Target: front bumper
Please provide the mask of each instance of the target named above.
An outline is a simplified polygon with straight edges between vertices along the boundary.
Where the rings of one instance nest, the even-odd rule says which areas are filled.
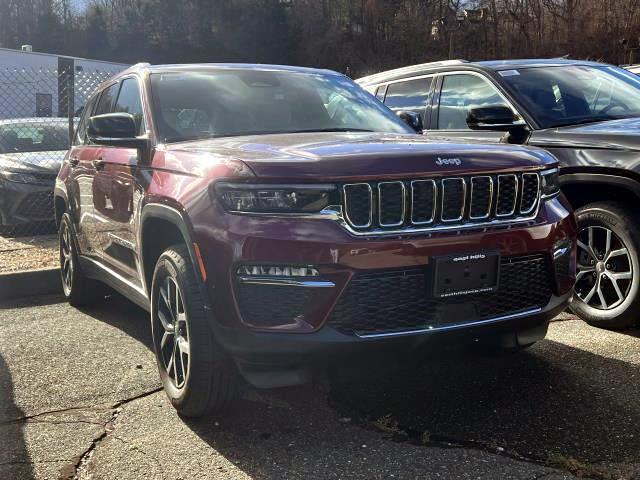
[[[12,182],[0,179],[0,226],[7,227],[13,227],[32,223],[47,222],[54,222],[54,213],[53,184],[49,185],[32,184]]]
[[[356,359],[362,362],[375,359],[419,356],[431,350],[441,351],[445,347],[485,343],[509,348],[528,345],[545,338],[549,321],[566,309],[573,294],[569,292],[561,296],[554,296],[543,309],[535,313],[529,313],[453,326],[440,329],[417,331],[400,334],[362,338],[344,334],[328,325],[313,334],[303,335],[259,332],[222,326],[214,322],[213,330],[218,342],[234,359],[241,373],[248,382],[257,388],[271,388],[301,384],[310,381],[315,370],[332,365],[343,365],[351,363]]]
[[[575,261],[563,258],[564,267],[558,266],[553,257],[559,243],[575,244],[576,227],[572,212],[562,196],[543,203],[536,219],[528,223],[455,232],[363,237],[355,237],[331,220],[272,218],[218,214],[202,208],[201,215],[192,215],[195,240],[200,249],[207,274],[206,289],[213,311],[212,327],[221,346],[233,356],[244,371],[260,371],[260,364],[268,371],[285,366],[305,364],[311,358],[333,358],[338,354],[373,349],[377,346],[404,349],[424,344],[426,339],[467,335],[499,333],[514,336],[514,332],[535,329],[543,325],[566,306],[574,281]],[[480,251],[499,251],[503,258],[538,257],[537,266],[544,265],[545,277],[525,286],[535,297],[541,288],[548,288],[546,296],[534,305],[522,304],[513,311],[499,309],[496,302],[481,315],[473,313],[471,302],[460,301],[439,310],[437,321],[433,321],[433,311],[414,306],[406,313],[406,298],[380,319],[422,315],[412,324],[377,325],[363,332],[335,320],[336,313],[358,279],[383,272],[424,272],[423,282],[430,282],[429,272],[435,256],[472,253]],[[330,283],[329,287],[257,285],[253,297],[246,297],[238,272],[239,267],[249,265],[287,265],[310,266],[318,270],[319,277],[306,280]],[[343,318],[374,315],[347,309]],[[308,291],[301,308],[297,291]],[[357,295],[352,303],[357,307],[364,302]],[[373,299],[387,297],[383,288]],[[282,315],[280,311],[297,311],[297,315]],[[509,277],[512,284],[521,280],[517,275]],[[422,296],[429,297],[431,290],[427,288]],[[406,294],[404,286],[398,289],[400,295]],[[274,288],[281,289],[279,294],[272,293]],[[376,312],[375,304],[368,312]]]

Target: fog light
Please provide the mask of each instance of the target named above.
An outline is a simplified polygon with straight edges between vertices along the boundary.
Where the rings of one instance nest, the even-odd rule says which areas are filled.
[[[244,265],[237,268],[237,275],[247,277],[318,277],[320,274],[318,270],[314,268],[302,266],[291,266],[281,265],[275,266],[253,265]]]

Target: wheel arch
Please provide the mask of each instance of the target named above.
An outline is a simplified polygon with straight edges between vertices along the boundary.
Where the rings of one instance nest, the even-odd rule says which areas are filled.
[[[59,191],[56,191],[54,195],[54,207],[55,223],[57,228],[59,228],[61,220],[63,214],[68,211],[68,202],[66,196],[62,195]]]
[[[208,306],[208,297],[205,292],[203,275],[199,267],[202,261],[197,254],[190,226],[186,217],[179,209],[165,204],[153,203],[144,206],[141,215],[139,234],[139,254],[143,284],[150,300],[151,296],[151,287],[154,269],[158,259],[164,250],[173,244],[180,243],[184,244],[188,250],[191,262],[196,271],[205,301]]]
[[[562,173],[560,177],[560,182],[562,190],[574,209],[580,208],[590,203],[605,201],[616,201],[627,204],[632,204],[640,200],[640,182],[634,178],[616,174],[604,173],[574,172],[568,173]]]

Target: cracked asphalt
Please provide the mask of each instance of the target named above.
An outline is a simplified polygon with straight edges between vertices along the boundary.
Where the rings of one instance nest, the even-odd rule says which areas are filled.
[[[409,366],[352,370],[342,369],[320,385],[270,391],[247,390],[234,409],[222,415],[196,420],[182,419],[175,413],[159,388],[146,313],[116,295],[100,305],[79,311],[52,297],[0,305],[0,479],[241,479],[374,478],[551,479],[574,478],[573,473],[591,478],[640,478],[640,332],[613,333],[594,329],[568,315],[553,323],[547,340],[522,353],[502,358],[480,358],[461,353],[431,356]]]

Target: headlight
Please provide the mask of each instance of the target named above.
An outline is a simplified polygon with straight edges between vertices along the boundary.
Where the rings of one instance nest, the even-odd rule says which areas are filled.
[[[43,185],[47,185],[51,184],[55,181],[55,177],[52,176],[50,180],[45,178],[36,176],[28,173],[15,172],[7,171],[0,171],[0,177],[8,181],[17,183],[21,183]]]
[[[554,197],[560,193],[559,172],[558,167],[553,169],[547,170],[541,172],[542,190],[542,197],[547,198]]]
[[[243,184],[222,182],[215,185],[217,195],[226,210],[233,212],[264,213],[316,213],[321,211],[331,204],[332,197],[336,194],[337,190],[334,185],[293,185]]]

